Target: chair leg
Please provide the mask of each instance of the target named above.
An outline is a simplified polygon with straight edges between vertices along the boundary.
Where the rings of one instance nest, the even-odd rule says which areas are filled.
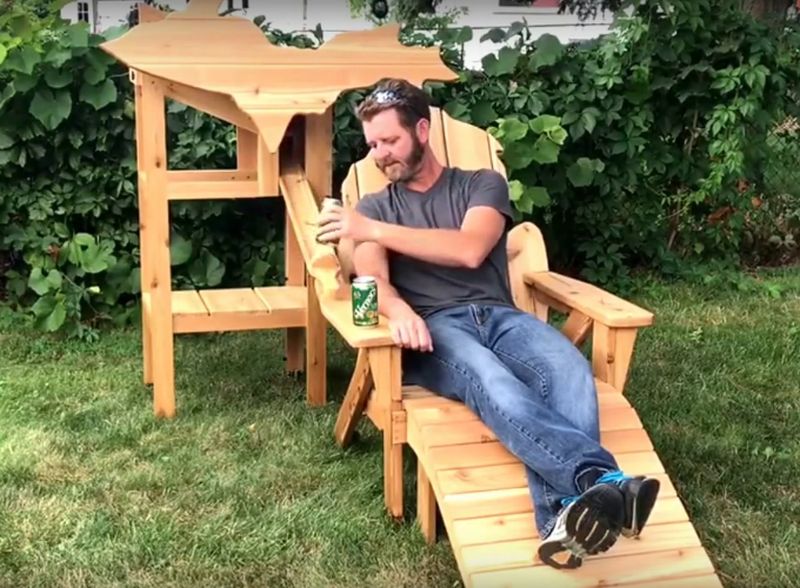
[[[426,543],[431,544],[435,543],[436,537],[436,525],[437,521],[436,514],[436,497],[432,486],[423,467],[421,460],[418,457],[417,464],[417,516],[421,530],[426,541]]]
[[[171,324],[159,324],[159,321],[155,321],[151,324],[152,340],[152,361],[154,380],[153,394],[154,406],[154,413],[156,417],[173,418],[176,413],[174,370],[174,339]]]
[[[152,335],[150,323],[150,309],[149,304],[142,304],[142,312],[142,348],[143,370],[143,381],[145,385],[153,384],[152,349]]]
[[[386,507],[392,517],[397,520],[402,519],[404,507],[403,500],[403,444],[394,442],[392,428],[389,424],[384,431],[384,491]]]
[[[336,423],[334,432],[337,443],[344,448],[349,444],[358,421],[367,403],[373,384],[368,358],[368,349],[359,349],[354,372],[341,406]]]

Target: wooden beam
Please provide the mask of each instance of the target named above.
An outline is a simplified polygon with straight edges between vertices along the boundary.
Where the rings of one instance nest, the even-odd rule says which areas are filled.
[[[369,362],[374,382],[377,405],[382,414],[383,422],[384,496],[387,509],[392,517],[400,520],[403,516],[403,444],[395,441],[395,423],[393,417],[395,411],[402,411],[401,362],[401,348],[392,346],[369,349]]]
[[[576,346],[582,345],[590,332],[593,324],[592,319],[584,315],[578,311],[574,310],[569,315],[561,330],[564,335]]]
[[[357,354],[356,364],[347,390],[340,409],[334,431],[335,439],[340,446],[345,447],[351,442],[352,435],[365,408],[373,386],[373,382],[368,359],[368,350],[360,349]]]
[[[592,344],[592,367],[596,377],[606,382],[622,393],[626,383],[633,352],[634,345],[637,334],[637,328],[611,328],[595,320],[593,329]]]
[[[145,202],[145,213],[143,221],[143,235],[146,242],[144,249],[146,255],[141,259],[142,273],[146,277],[151,309],[150,322],[152,365],[154,384],[154,412],[157,417],[175,417],[174,358],[171,300],[170,234],[169,211],[167,196],[167,162],[166,139],[165,96],[163,83],[154,77],[144,74],[137,77],[136,96],[138,104],[141,144],[137,149],[138,157],[140,196]]]
[[[258,134],[242,127],[237,127],[237,169],[242,170],[253,170],[257,169],[258,163]]]
[[[255,133],[258,129],[252,119],[238,107],[232,98],[227,95],[197,88],[176,82],[165,82],[165,93],[166,97],[211,115],[233,125]]]
[[[421,456],[417,456],[417,519],[419,523],[422,534],[427,544],[431,545],[435,543],[436,538],[437,508],[435,493],[430,481],[424,469]]]
[[[290,286],[300,286],[304,285],[306,274],[302,254],[287,212],[285,220],[285,285]],[[290,373],[300,372],[303,368],[303,348],[304,328],[290,328],[286,330],[285,342],[286,370]]]
[[[333,119],[333,107],[329,107],[323,114],[310,114],[306,116],[305,127],[305,163],[304,167],[309,183],[319,205],[323,198],[332,194],[332,167],[333,135],[332,131]]]
[[[307,403],[312,406],[322,406],[326,403],[327,343],[326,331],[327,324],[321,310],[316,285],[316,280],[311,276],[307,274],[307,311],[305,327],[306,331],[306,377]]]

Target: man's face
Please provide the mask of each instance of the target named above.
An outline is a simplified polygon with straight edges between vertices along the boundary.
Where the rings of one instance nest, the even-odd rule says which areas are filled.
[[[370,153],[378,167],[391,182],[406,182],[414,178],[421,167],[424,151],[424,146],[417,130],[411,132],[402,126],[396,109],[389,109],[377,114],[369,121],[363,121],[363,128],[366,141],[370,149]]]

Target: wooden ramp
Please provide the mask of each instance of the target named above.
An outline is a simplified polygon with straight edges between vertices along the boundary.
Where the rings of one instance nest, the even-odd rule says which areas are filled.
[[[601,426],[601,442],[615,455],[623,471],[657,477],[661,482],[661,493],[646,528],[639,539],[620,538],[613,548],[606,553],[586,559],[578,570],[557,570],[542,564],[536,556],[538,537],[534,522],[533,509],[522,464],[499,444],[496,438],[465,405],[438,396],[420,387],[404,387],[403,404],[407,414],[407,439],[417,456],[421,475],[419,494],[423,500],[430,482],[465,585],[473,588],[622,586],[708,588],[721,586],[713,567],[636,413],[624,396],[608,385],[597,380]]]

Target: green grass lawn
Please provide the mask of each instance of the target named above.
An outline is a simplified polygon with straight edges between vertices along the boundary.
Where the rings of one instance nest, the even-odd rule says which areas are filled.
[[[335,336],[330,339],[329,404],[322,409],[305,406],[303,383],[283,374],[281,337],[277,332],[183,336],[175,340],[179,418],[166,422],[152,419],[150,392],[142,384],[139,331],[107,331],[96,344],[69,342],[29,332],[20,320],[0,312],[0,586],[370,586],[449,587],[459,584],[455,562],[446,540],[428,548],[413,524],[413,460],[407,459],[408,522],[397,525],[388,519],[383,508],[380,437],[369,423],[362,424],[360,440],[345,452],[333,442],[333,424],[354,357]],[[656,312],[657,324],[641,333],[627,390],[727,586],[792,586],[800,579],[800,331],[800,270],[769,274],[784,292],[781,298],[660,284],[642,287],[636,301]]]

